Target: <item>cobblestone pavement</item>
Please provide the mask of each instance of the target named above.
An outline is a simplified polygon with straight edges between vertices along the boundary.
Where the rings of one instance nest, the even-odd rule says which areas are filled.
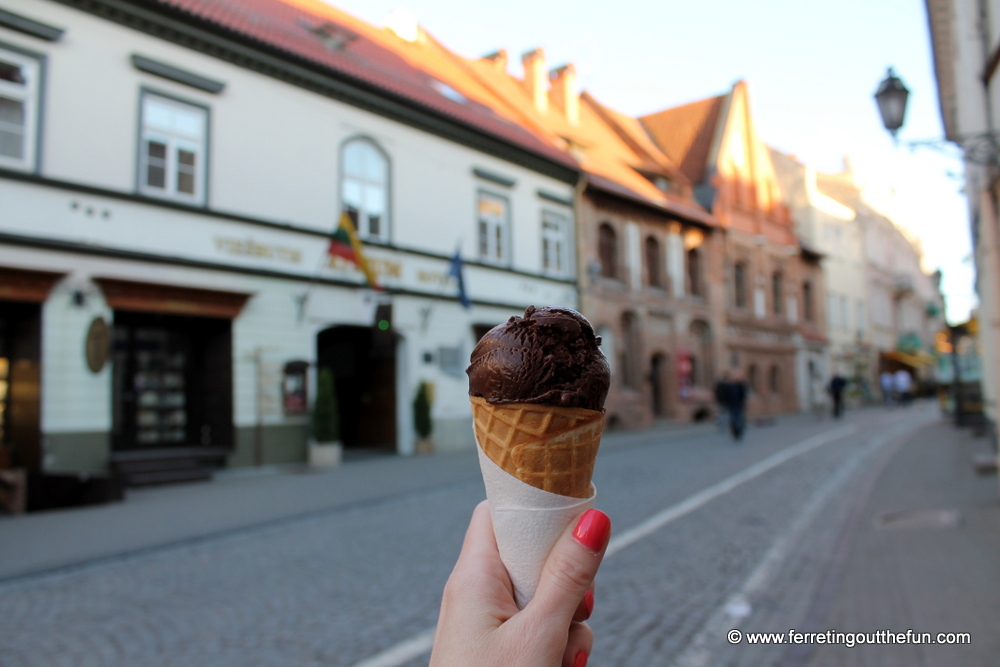
[[[463,474],[430,488],[349,505],[266,526],[0,583],[0,663],[3,667],[282,666],[353,665],[434,627],[442,587],[454,562],[472,508],[484,496],[480,479]],[[877,465],[908,434],[939,419],[933,406],[916,406],[906,411],[857,410],[838,423],[803,417],[782,418],[777,426],[752,429],[743,443],[735,444],[722,434],[703,428],[669,438],[655,431],[606,437],[597,472],[598,505],[612,516],[617,536],[685,499],[837,428],[844,436],[801,451],[610,555],[601,571],[593,624],[598,637],[590,665],[777,665],[784,654],[778,648],[730,646],[724,632],[736,626],[755,631],[788,631],[809,614],[853,499]],[[385,664],[426,665],[425,653]]]

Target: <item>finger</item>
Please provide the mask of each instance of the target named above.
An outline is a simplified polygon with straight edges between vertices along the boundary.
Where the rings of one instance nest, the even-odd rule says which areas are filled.
[[[464,559],[478,560],[484,558],[492,558],[498,551],[490,513],[488,501],[484,500],[476,506],[471,519],[464,540],[459,559],[459,564]]]
[[[585,594],[577,608],[572,620],[575,622],[582,622],[589,619],[593,611],[595,599],[594,594],[594,587],[591,587]]]
[[[570,526],[553,547],[547,559],[534,597],[525,609],[537,623],[554,624],[558,627],[568,627],[582,599],[591,587],[606,548],[611,528],[610,519],[602,511],[592,509],[585,512],[574,525]]]
[[[563,667],[585,667],[593,647],[593,634],[591,629],[584,623],[573,622],[570,626],[566,648],[562,662]]]

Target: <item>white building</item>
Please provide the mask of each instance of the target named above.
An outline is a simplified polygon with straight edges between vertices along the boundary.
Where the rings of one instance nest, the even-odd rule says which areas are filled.
[[[398,34],[368,26],[332,8],[319,14],[273,0],[242,6],[208,0],[163,0],[159,2],[12,0],[0,12],[0,350],[3,464],[50,471],[125,470],[134,483],[196,477],[215,467],[303,461],[306,452],[311,368],[331,367],[337,380],[344,446],[413,453],[412,402],[420,382],[433,384],[434,439],[439,449],[472,447],[465,367],[478,334],[532,304],[577,305],[573,257],[543,258],[543,238],[573,248],[575,165],[569,158],[442,84],[399,55],[406,43]],[[383,292],[370,290],[358,268],[326,253],[342,209],[352,213]],[[449,267],[459,249],[471,308],[461,306]],[[378,304],[392,304],[379,314],[392,325],[382,334],[372,326]]]
[[[983,412],[989,424],[991,438],[997,443],[998,399],[1000,395],[1000,237],[998,211],[1000,184],[997,179],[1000,156],[998,145],[1000,122],[1000,91],[997,86],[1000,57],[1000,2],[996,0],[926,0],[941,117],[946,139],[961,147],[965,154],[965,175],[976,272],[976,290],[979,298],[978,319],[982,359]]]

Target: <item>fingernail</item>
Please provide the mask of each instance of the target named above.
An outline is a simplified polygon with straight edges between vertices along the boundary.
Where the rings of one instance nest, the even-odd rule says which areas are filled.
[[[584,604],[586,611],[586,617],[584,620],[588,619],[592,614],[594,607],[595,602],[593,589],[589,589],[585,594],[584,599]]]
[[[580,650],[577,654],[574,661],[574,667],[585,667],[587,663],[588,659],[588,653],[584,650]]]
[[[611,525],[610,520],[607,515],[597,509],[590,509],[582,515],[573,533],[575,539],[594,553],[600,552],[607,542],[610,533]]]

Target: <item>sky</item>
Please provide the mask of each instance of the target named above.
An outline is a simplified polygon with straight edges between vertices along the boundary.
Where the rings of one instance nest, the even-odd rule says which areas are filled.
[[[921,0],[764,0],[753,4],[744,0],[625,0],[507,0],[490,4],[463,0],[326,0],[331,4],[373,25],[384,26],[389,13],[400,8],[413,14],[422,27],[450,49],[466,57],[477,57],[505,47],[510,55],[513,73],[520,75],[520,54],[542,46],[550,67],[575,63],[583,89],[613,109],[636,116],[727,92],[736,80],[748,81],[752,113],[763,141],[823,173],[841,172],[847,155],[860,178],[887,197],[888,213],[922,242],[926,270],[942,269],[948,319],[954,324],[966,320],[975,304],[970,238],[961,161],[950,147],[909,149],[906,142],[943,139],[925,7]],[[872,96],[890,65],[911,91],[905,124],[895,142],[883,128]]]

